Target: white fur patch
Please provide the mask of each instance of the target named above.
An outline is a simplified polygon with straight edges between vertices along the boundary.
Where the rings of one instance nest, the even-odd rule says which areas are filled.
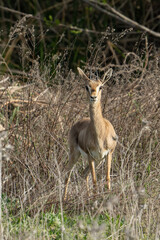
[[[110,150],[104,150],[106,151],[101,152],[103,151],[91,151],[90,154],[95,160],[101,160],[106,156],[108,155],[109,151]]]
[[[110,151],[111,150],[104,150],[103,152],[97,151],[93,151],[89,152],[90,156],[94,158],[94,159],[98,161],[98,160],[102,160],[105,156],[107,156]],[[82,157],[87,158],[88,155],[79,147],[81,146],[78,146],[78,150],[79,150],[82,156]]]
[[[79,150],[82,156],[82,157],[87,158],[87,154],[79,147],[81,146],[78,146],[78,150]]]

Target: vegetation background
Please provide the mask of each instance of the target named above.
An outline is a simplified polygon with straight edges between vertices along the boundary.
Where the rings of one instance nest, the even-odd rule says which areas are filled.
[[[110,1],[100,0],[65,0],[61,1],[23,0],[0,0],[0,131],[0,203],[1,207],[0,216],[0,239],[92,239],[138,239],[160,240],[160,141],[160,47],[160,2],[155,0],[114,0]],[[88,197],[83,171],[88,164],[83,158],[73,170],[67,202],[63,202],[62,198],[64,189],[65,167],[68,160],[68,132],[72,125],[79,119],[88,115],[88,106],[83,83],[77,75],[77,66],[82,67],[88,76],[95,75],[102,77],[108,68],[113,67],[113,77],[107,84],[103,91],[102,105],[103,115],[112,122],[119,137],[119,141],[114,156],[112,164],[112,191],[108,192],[105,188],[105,171],[104,162],[97,168],[99,191],[95,199],[92,195]],[[92,190],[92,182],[90,178],[90,187]]]

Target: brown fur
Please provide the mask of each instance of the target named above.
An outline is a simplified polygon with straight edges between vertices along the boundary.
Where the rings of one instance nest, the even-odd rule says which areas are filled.
[[[65,182],[64,200],[66,200],[67,194],[68,186],[70,179],[71,171],[75,163],[77,162],[82,150],[88,158],[90,170],[91,170],[93,183],[96,189],[97,182],[95,171],[95,167],[104,157],[104,153],[105,155],[107,150],[108,152],[106,164],[106,177],[108,189],[110,189],[110,170],[111,166],[112,154],[116,146],[116,142],[117,138],[115,131],[111,123],[107,119],[103,118],[102,114],[101,105],[101,90],[98,88],[103,86],[103,84],[100,80],[96,81],[91,80],[86,76],[82,70],[78,68],[80,75],[84,78],[88,88],[88,94],[90,102],[90,118],[86,118],[79,121],[71,128],[69,137],[69,141],[70,153],[69,162],[66,168],[68,175]],[[88,182],[88,176],[87,179]]]

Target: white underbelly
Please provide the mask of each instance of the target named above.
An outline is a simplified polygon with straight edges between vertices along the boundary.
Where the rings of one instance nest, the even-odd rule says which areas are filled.
[[[89,151],[89,155],[94,158],[94,159],[98,161],[98,160],[102,160],[104,157],[108,155],[109,151],[110,150],[98,151],[91,151],[87,150]],[[87,158],[88,154],[87,156],[87,153],[84,152],[80,147],[81,146],[78,146],[78,150],[79,150],[82,156],[82,157]]]

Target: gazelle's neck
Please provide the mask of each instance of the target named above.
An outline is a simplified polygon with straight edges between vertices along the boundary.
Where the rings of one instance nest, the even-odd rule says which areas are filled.
[[[103,126],[103,119],[101,106],[101,102],[99,101],[93,104],[90,103],[90,108],[89,106],[90,110],[90,116],[91,122],[94,126],[96,128],[98,127],[99,129],[102,123]]]

